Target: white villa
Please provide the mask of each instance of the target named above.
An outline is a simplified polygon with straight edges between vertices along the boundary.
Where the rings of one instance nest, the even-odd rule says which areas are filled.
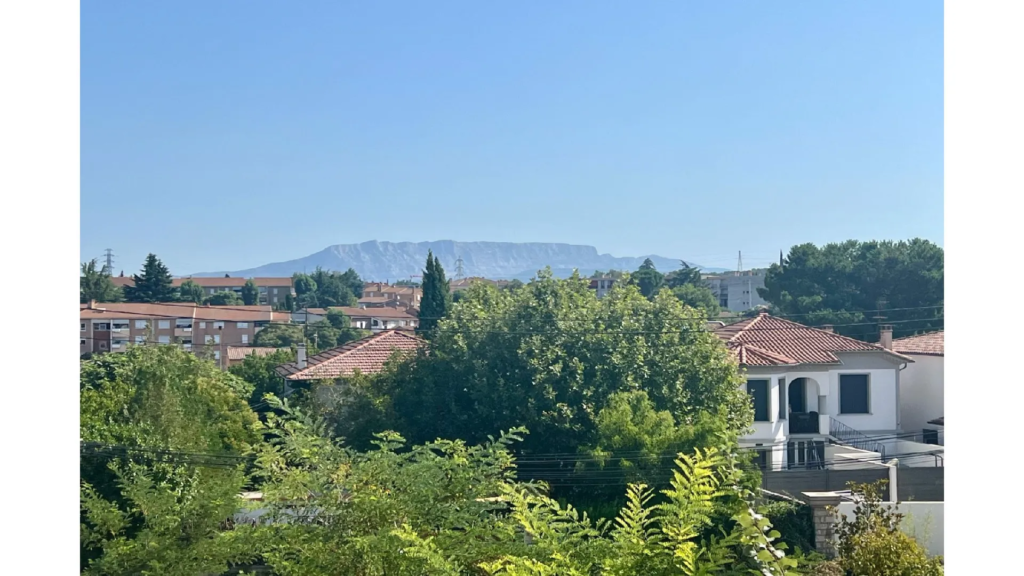
[[[904,443],[896,441],[902,429],[900,405],[901,395],[901,371],[914,362],[912,358],[879,345],[863,342],[834,333],[830,328],[813,328],[762,313],[758,316],[719,328],[715,332],[736,356],[746,374],[746,389],[752,398],[755,413],[754,432],[742,438],[742,446],[760,448],[761,467],[772,470],[831,467],[846,451],[849,456],[871,454],[885,462],[887,445],[890,456]]]

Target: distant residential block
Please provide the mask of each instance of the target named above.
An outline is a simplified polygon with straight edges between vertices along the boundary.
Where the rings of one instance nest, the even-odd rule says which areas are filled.
[[[259,290],[260,298],[259,303],[267,305],[283,304],[287,295],[294,295],[293,285],[291,277],[257,277],[252,279]],[[172,279],[172,285],[178,288],[185,280],[190,280],[203,288],[204,292],[208,295],[223,291],[230,291],[241,294],[242,288],[248,279],[240,277],[181,277]],[[119,276],[110,278],[114,284],[119,287],[134,286],[133,277]]]

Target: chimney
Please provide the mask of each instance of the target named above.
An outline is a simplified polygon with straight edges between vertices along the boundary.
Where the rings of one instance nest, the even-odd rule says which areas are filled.
[[[306,343],[297,343],[297,366],[300,370],[307,368],[306,349]]]
[[[826,324],[821,327],[822,330],[830,333],[834,333],[834,326],[831,324]]]
[[[891,325],[880,325],[880,340],[879,344],[884,348],[888,350],[892,350],[893,345],[892,338],[892,333],[893,329]]]

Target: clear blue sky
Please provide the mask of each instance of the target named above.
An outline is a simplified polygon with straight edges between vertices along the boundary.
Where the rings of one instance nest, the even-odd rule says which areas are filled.
[[[304,256],[333,244],[378,240],[548,241],[588,244],[618,256],[649,254],[686,258],[710,266],[733,266],[739,249],[747,266],[764,264],[795,243],[921,237],[943,243],[943,3],[931,0],[843,2],[802,1],[512,2],[257,2],[247,1],[107,2],[92,0],[82,4],[81,93],[82,260],[115,250],[118,270],[137,271],[147,252],[157,253],[176,274],[247,267]]]

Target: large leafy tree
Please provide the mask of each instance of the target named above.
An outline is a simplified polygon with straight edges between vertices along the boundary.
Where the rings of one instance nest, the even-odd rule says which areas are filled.
[[[440,319],[445,317],[452,305],[452,297],[450,291],[450,282],[446,279],[444,269],[438,260],[433,255],[429,250],[423,277],[423,290],[420,304],[419,323],[419,332],[428,337],[432,337]]]
[[[390,366],[374,379],[371,392],[393,423],[391,427],[417,442],[448,436],[477,442],[496,430],[523,424],[535,432],[523,447],[543,452],[571,452],[595,442],[595,417],[616,391],[644,390],[657,410],[668,410],[679,423],[690,425],[703,411],[720,416],[735,436],[751,422],[749,399],[741,393],[739,371],[721,342],[705,329],[703,313],[684,306],[667,291],[647,301],[634,286],[618,290],[599,300],[579,276],[557,281],[548,270],[540,272],[538,279],[515,291],[501,291],[482,283],[466,289],[464,298],[438,325],[428,352]],[[369,430],[348,430],[342,435],[355,439],[368,437]]]
[[[684,261],[680,261],[681,269],[667,273],[664,278],[666,286],[673,289],[687,284],[700,286],[704,285],[701,274],[700,268],[692,267]]]
[[[357,302],[357,298],[352,290],[352,285],[345,279],[344,274],[328,271],[318,267],[310,277],[315,284],[314,299],[306,305],[322,307],[343,306],[353,306]],[[359,282],[360,292],[362,284]]]
[[[664,275],[657,270],[653,262],[649,258],[644,261],[636,272],[631,275],[631,282],[637,286],[644,297],[651,298],[659,291],[664,284]]]
[[[672,289],[672,294],[682,302],[690,307],[702,309],[706,312],[709,318],[714,318],[718,316],[721,310],[718,298],[714,294],[708,287],[697,284],[684,284]]]
[[[241,503],[237,496],[246,484],[240,457],[260,442],[259,421],[246,402],[252,391],[252,386],[177,347],[131,347],[126,353],[102,355],[81,363],[80,434],[83,444],[81,467],[82,564],[84,574],[108,575],[222,573],[231,562],[249,559],[252,546],[242,545],[235,534],[222,531],[222,523],[233,515]],[[200,460],[195,454],[215,455]]]
[[[187,279],[182,282],[178,288],[178,299],[183,302],[192,302],[198,304],[202,304],[204,301],[206,296],[203,288],[191,279]]]
[[[247,279],[241,290],[241,299],[245,305],[255,305],[259,303],[259,290],[253,279]]]
[[[119,302],[124,298],[121,289],[114,285],[109,276],[98,268],[98,260],[94,259],[81,265],[80,288],[80,303],[87,303],[93,300],[100,302]]]
[[[145,303],[170,302],[174,301],[176,295],[173,287],[171,274],[166,266],[153,254],[148,254],[140,274],[133,275],[134,286],[126,286],[124,291],[127,301]]]
[[[828,244],[820,248],[812,244],[794,245],[781,265],[773,264],[767,271],[764,288],[759,289],[759,295],[770,303],[774,312],[787,315],[798,315],[797,321],[810,325],[833,324],[840,333],[870,341],[878,338],[877,323],[892,323],[896,337],[942,328],[944,291],[944,253],[942,248],[926,240],[915,239],[908,241],[850,241]]]
[[[293,277],[293,285],[296,295],[298,308],[315,305],[315,301],[311,304],[309,300],[314,299],[317,288],[316,282],[308,275],[303,273],[296,273]]]

